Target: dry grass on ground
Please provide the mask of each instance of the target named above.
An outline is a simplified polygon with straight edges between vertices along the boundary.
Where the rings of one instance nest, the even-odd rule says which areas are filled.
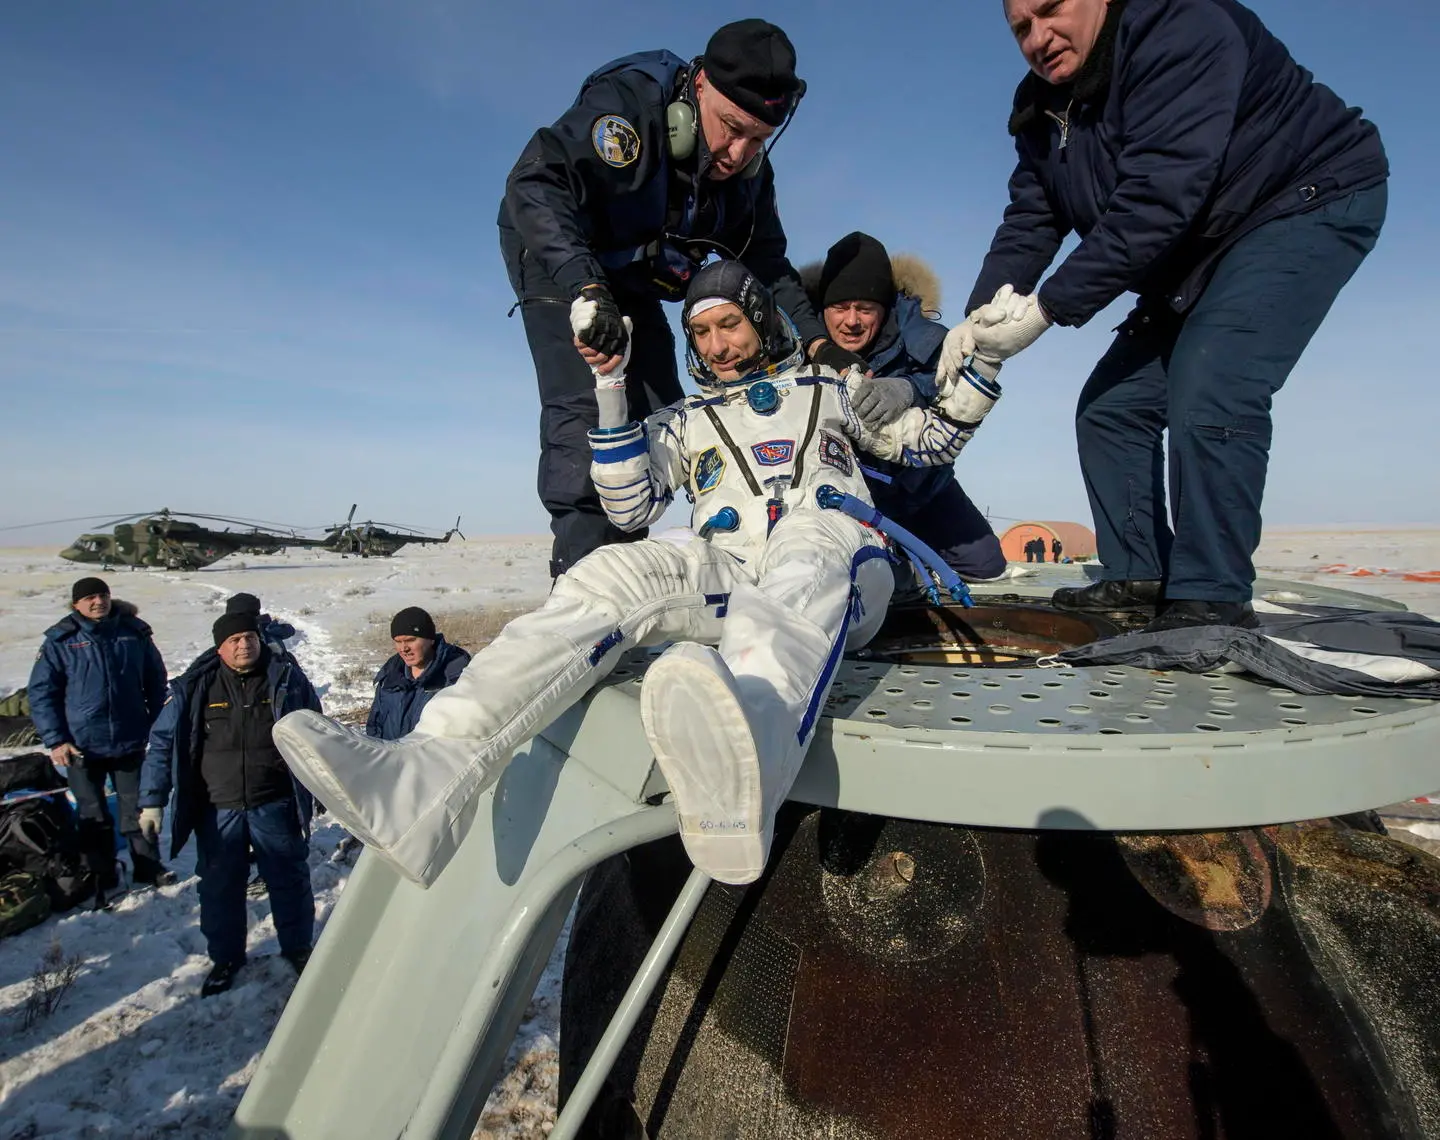
[[[439,632],[449,641],[474,653],[490,643],[508,622],[536,608],[536,604],[500,603],[460,609],[430,611]],[[370,625],[365,636],[364,647],[387,656],[395,651],[388,631],[392,614],[375,612],[370,615]]]

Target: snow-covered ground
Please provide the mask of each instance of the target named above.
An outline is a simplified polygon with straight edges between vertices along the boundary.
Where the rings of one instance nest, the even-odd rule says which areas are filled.
[[[198,989],[209,968],[201,933],[192,844],[169,864],[182,878],[175,886],[123,898],[108,911],[73,910],[0,943],[0,1138],[171,1136],[194,1140],[222,1136],[295,983],[291,969],[279,957],[267,899],[250,901],[249,965],[231,993],[200,1001]],[[513,539],[408,548],[396,558],[358,559],[306,551],[228,560],[194,573],[116,570],[107,575],[115,595],[139,606],[173,675],[211,644],[210,627],[227,597],[242,590],[256,593],[271,614],[296,626],[292,649],[333,714],[368,707],[373,673],[387,654],[389,618],[398,609],[417,604],[434,614],[441,630],[485,628],[485,614],[535,605],[548,593],[549,539]],[[93,569],[62,562],[51,550],[0,549],[0,696],[25,684],[43,631],[66,612],[71,582]],[[562,940],[539,985],[479,1135],[536,1136],[553,1109]],[[84,962],[82,972],[55,1014],[23,1033],[18,1019],[36,965],[52,943]],[[330,858],[343,833],[322,815],[312,836],[310,858],[320,929],[344,888],[350,867]]]
[[[267,900],[250,901],[252,963],[231,993],[201,1002],[197,991],[209,965],[199,930],[193,845],[170,864],[182,879],[175,886],[123,898],[109,912],[71,911],[0,943],[0,1140],[25,1137],[221,1137],[295,982],[287,965],[279,959]],[[410,548],[395,558],[363,560],[307,551],[231,560],[194,573],[118,570],[109,575],[115,595],[139,605],[173,674],[210,644],[209,628],[229,595],[243,590],[258,594],[269,612],[297,627],[293,650],[321,693],[328,712],[339,714],[368,705],[371,676],[386,654],[389,615],[410,604],[428,608],[442,629],[484,629],[487,615],[537,604],[548,590],[548,539],[502,539]],[[1387,595],[1440,619],[1440,583],[1413,579],[1440,568],[1440,531],[1297,531],[1268,532],[1256,560],[1261,572]],[[541,981],[477,1135],[499,1137],[543,1136],[553,1118],[562,939]],[[60,561],[51,550],[0,550],[0,696],[25,684],[42,632],[65,612],[70,584],[87,569]],[[22,1033],[18,1019],[35,965],[53,941],[84,967],[57,1013]],[[330,859],[340,831],[321,816],[312,839],[312,876],[322,925],[344,888],[349,867]]]

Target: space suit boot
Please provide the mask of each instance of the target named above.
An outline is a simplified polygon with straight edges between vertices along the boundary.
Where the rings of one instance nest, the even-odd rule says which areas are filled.
[[[767,802],[764,764],[734,677],[716,648],[682,641],[672,646],[646,670],[641,693],[642,721],[651,747],[675,799],[682,841],[694,865],[722,883],[743,884],[756,880],[764,869],[773,836],[775,805]]]
[[[326,807],[332,817],[405,878],[428,887],[449,862],[472,821],[483,792],[497,782],[511,755],[498,752],[490,742],[433,736],[416,731],[396,741],[379,740],[306,709],[289,714],[276,723],[272,738],[294,774]]]

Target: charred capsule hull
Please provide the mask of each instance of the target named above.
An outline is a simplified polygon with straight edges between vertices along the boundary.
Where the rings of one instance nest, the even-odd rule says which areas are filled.
[[[670,971],[592,1114],[590,1136],[665,1139],[827,1136],[858,1139],[927,1136],[1415,1138],[1440,1135],[1440,1031],[1430,1014],[1440,996],[1440,862],[1384,837],[1328,822],[1198,835],[1124,836],[963,828],[791,805],[767,876],[749,889],[712,885]],[[684,878],[679,847],[656,843],[622,867],[602,867],[584,893],[567,963],[561,1043],[563,1098],[664,912],[662,881]]]

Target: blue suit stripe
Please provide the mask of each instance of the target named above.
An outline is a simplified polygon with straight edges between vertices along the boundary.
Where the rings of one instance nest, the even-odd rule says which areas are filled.
[[[835,672],[843,655],[845,643],[857,599],[847,606],[840,628],[832,644],[823,667],[811,694],[797,734],[798,741],[803,744],[813,731]],[[852,592],[855,588],[855,579],[859,567],[870,561],[877,559],[888,560],[889,556],[882,547],[867,546],[856,553],[852,560],[849,576]]]

